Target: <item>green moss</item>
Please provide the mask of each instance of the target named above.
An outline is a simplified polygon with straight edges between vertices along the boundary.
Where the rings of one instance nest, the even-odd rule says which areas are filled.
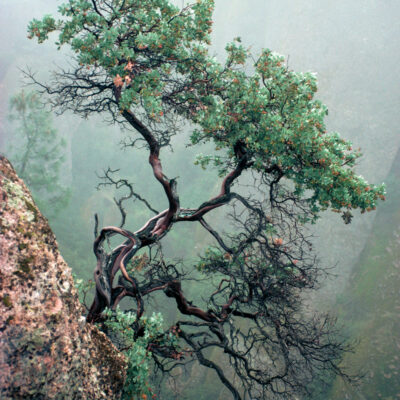
[[[31,200],[29,196],[25,193],[20,185],[9,180],[4,177],[4,184],[3,186],[8,196],[7,205],[12,208],[22,211],[23,218],[30,222],[36,221],[37,217],[37,212],[35,206],[28,200]]]
[[[12,303],[10,299],[9,295],[5,295],[2,299],[3,304],[8,308],[11,308],[12,307]]]
[[[23,243],[19,243],[18,246],[18,248],[20,251],[26,249],[28,247],[27,244]]]
[[[13,338],[12,341],[13,345],[21,351],[22,350],[28,351],[29,353],[33,353],[40,349],[44,346],[44,340],[42,336],[44,330],[38,329],[34,331],[29,331],[21,332],[19,336]]]
[[[31,239],[33,237],[33,233],[29,231],[26,231],[24,226],[20,224],[20,225],[17,226],[16,231],[25,237],[29,239]]]
[[[13,273],[23,279],[33,279],[34,277],[31,268],[31,264],[34,262],[35,258],[34,256],[29,256],[25,258],[23,258],[20,262],[19,260],[18,269]]]
[[[34,222],[36,222],[37,221],[38,213],[36,208],[32,203],[25,199],[25,203],[28,210],[32,212],[34,216],[33,221]]]
[[[20,261],[19,265],[19,269],[24,272],[26,273],[30,273],[31,271],[30,265],[34,260],[34,256],[30,256]]]

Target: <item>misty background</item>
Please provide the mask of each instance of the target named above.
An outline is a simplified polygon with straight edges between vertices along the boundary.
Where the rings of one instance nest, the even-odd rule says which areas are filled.
[[[329,310],[336,314],[350,338],[359,342],[354,353],[346,356],[343,363],[355,371],[362,369],[366,376],[357,388],[335,381],[321,399],[400,399],[400,137],[399,126],[400,50],[400,2],[395,0],[302,0],[216,0],[212,51],[222,61],[226,43],[239,35],[256,56],[260,48],[266,47],[287,57],[290,70],[317,72],[319,87],[318,98],[328,106],[327,128],[352,141],[354,149],[360,147],[364,155],[355,170],[372,183],[387,183],[388,200],[375,211],[362,216],[356,211],[351,225],[345,225],[339,215],[327,212],[314,228],[315,246],[321,265],[332,268],[332,275],[309,303],[318,310]],[[120,216],[113,202],[114,193],[110,190],[96,191],[103,170],[109,167],[120,170],[120,176],[128,176],[139,192],[144,194],[158,209],[162,209],[164,200],[157,185],[151,186],[152,178],[146,155],[137,150],[120,150],[124,132],[103,122],[101,117],[84,120],[74,115],[66,114],[52,119],[57,131],[66,141],[65,156],[61,180],[72,191],[68,207],[53,217],[50,210],[43,210],[56,234],[63,255],[77,276],[86,279],[90,279],[96,262],[92,252],[94,214],[99,213],[100,225],[119,225]],[[55,45],[48,41],[41,45],[27,38],[26,28],[31,19],[55,12],[62,2],[43,0],[0,0],[0,152],[11,158],[10,146],[15,140],[15,126],[7,119],[10,98],[24,86],[20,69],[30,68],[44,81],[57,66],[65,67],[68,62],[68,48],[57,51]],[[175,151],[172,156],[161,154],[168,177],[177,175],[182,206],[190,206],[215,193],[219,183],[212,172],[205,172],[192,164],[198,149],[186,149],[182,141],[175,140]],[[213,372],[199,368],[190,372],[190,382],[177,381],[169,387],[168,399],[230,398],[216,382]],[[199,227],[176,226],[166,242],[166,249],[177,257],[195,257],[210,240]],[[131,204],[127,228],[133,230],[148,218],[146,212],[139,204]]]

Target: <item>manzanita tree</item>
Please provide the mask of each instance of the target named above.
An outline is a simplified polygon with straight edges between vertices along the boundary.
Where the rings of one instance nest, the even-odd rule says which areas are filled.
[[[59,7],[60,20],[49,16],[30,22],[28,35],[42,43],[54,31],[59,32],[57,46],[69,45],[74,54],[75,65],[55,71],[51,82],[41,83],[30,73],[30,77],[47,94],[55,110],[61,113],[70,110],[84,117],[98,113],[136,134],[129,145],[148,152],[155,183],[162,186],[168,206],[160,213],[125,180],[116,179],[110,170],[106,174],[106,183],[128,189],[129,195],[117,201],[123,217],[121,227],[104,227],[93,244],[98,263],[95,270],[96,296],[86,319],[90,323],[102,321],[105,309],[114,309],[127,296],[132,299],[136,315],[131,327],[136,338],[143,336],[148,299],[158,291],[175,300],[180,317],[170,329],[179,340],[170,345],[157,334],[147,344],[156,366],[165,372],[193,357],[202,365],[213,369],[235,399],[292,398],[293,394],[305,393],[312,379],[343,373],[339,367],[340,357],[346,346],[337,338],[332,320],[326,316],[313,316],[301,310],[302,292],[315,287],[320,271],[315,261],[305,226],[317,219],[321,211],[329,209],[342,213],[346,223],[351,222],[351,209],[374,210],[378,198],[384,199],[384,187],[370,185],[352,170],[360,154],[336,133],[327,133],[324,121],[327,107],[314,98],[317,86],[314,74],[292,72],[285,64],[284,58],[266,49],[253,59],[237,38],[226,46],[226,61],[222,64],[209,54],[213,0],[200,0],[181,9],[165,0],[70,0]],[[208,142],[215,144],[215,153],[198,157],[197,164],[216,167],[221,181],[220,191],[212,199],[203,199],[200,204],[180,205],[176,179],[166,178],[160,158],[161,150],[171,145],[171,136],[180,134],[179,126],[191,127],[191,145]],[[158,245],[176,223],[199,223],[215,238],[215,246],[204,250],[196,265],[181,266],[164,259]],[[202,304],[193,304],[182,286],[186,270],[197,267],[210,281],[208,299]],[[126,213],[122,202],[130,197],[141,200],[154,214],[143,226],[129,230],[124,227]],[[205,219],[215,210],[224,206],[231,221],[230,229],[211,225]],[[108,237],[121,236],[121,244],[108,251],[104,245]],[[209,349],[218,349],[223,356],[221,363],[207,356]],[[147,255],[136,256],[141,249],[148,249]]]

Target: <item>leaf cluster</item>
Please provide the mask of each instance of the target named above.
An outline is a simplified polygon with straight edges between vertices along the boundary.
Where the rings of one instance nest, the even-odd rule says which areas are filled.
[[[163,327],[163,319],[161,313],[153,313],[150,317],[141,319],[141,323],[144,328],[140,336],[138,338],[135,331],[136,314],[128,311],[122,311],[118,306],[116,310],[106,309],[104,313],[105,320],[102,325],[102,329],[106,328],[108,335],[113,338],[114,343],[117,343],[124,353],[128,362],[126,383],[124,390],[123,398],[126,399],[138,398],[143,395],[150,396],[155,396],[150,384],[151,366],[152,357],[151,346],[156,344],[160,346],[177,347],[177,343],[176,336],[170,332],[164,332]]]

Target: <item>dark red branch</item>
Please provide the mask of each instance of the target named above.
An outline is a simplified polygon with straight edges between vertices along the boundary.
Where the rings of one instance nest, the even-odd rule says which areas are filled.
[[[221,315],[222,319],[226,319],[231,311],[230,308],[233,302],[237,297],[235,294],[228,299],[227,303],[222,306],[222,308]]]
[[[96,291],[94,300],[87,317],[88,322],[93,322],[97,320],[104,308],[112,306],[111,302],[113,290],[113,286],[114,277],[119,269],[126,280],[133,286],[136,299],[138,303],[138,317],[140,317],[143,309],[140,295],[135,282],[128,274],[125,267],[131,258],[141,246],[140,240],[132,233],[124,229],[115,227],[106,227],[101,230],[100,234],[94,242],[93,248],[97,259],[97,264],[94,273],[94,278],[96,287]],[[115,248],[111,257],[105,253],[102,247],[103,242],[109,237],[118,234],[127,238],[126,242]]]
[[[175,280],[169,283],[165,291],[166,296],[175,298],[177,305],[178,309],[182,314],[195,316],[205,321],[210,322],[216,321],[217,319],[215,315],[209,312],[204,311],[197,307],[190,305],[184,296],[181,287],[181,283]]]
[[[208,212],[214,209],[222,206],[228,203],[232,198],[230,190],[233,183],[235,179],[239,177],[244,170],[249,167],[247,154],[244,154],[239,160],[238,164],[235,169],[228,174],[224,179],[221,186],[221,190],[219,195],[200,205],[198,209],[194,211],[191,215],[186,215],[178,217],[175,221],[198,221]]]
[[[176,182],[173,180],[169,180],[163,173],[161,161],[159,157],[160,146],[152,133],[142,122],[138,120],[132,112],[125,110],[122,114],[126,119],[143,137],[146,141],[150,149],[149,162],[152,167],[154,176],[162,185],[167,196],[169,204],[169,208],[166,214],[158,220],[154,228],[151,233],[158,238],[164,234],[169,228],[172,222],[173,218],[177,213],[179,209],[179,199],[176,193]]]

